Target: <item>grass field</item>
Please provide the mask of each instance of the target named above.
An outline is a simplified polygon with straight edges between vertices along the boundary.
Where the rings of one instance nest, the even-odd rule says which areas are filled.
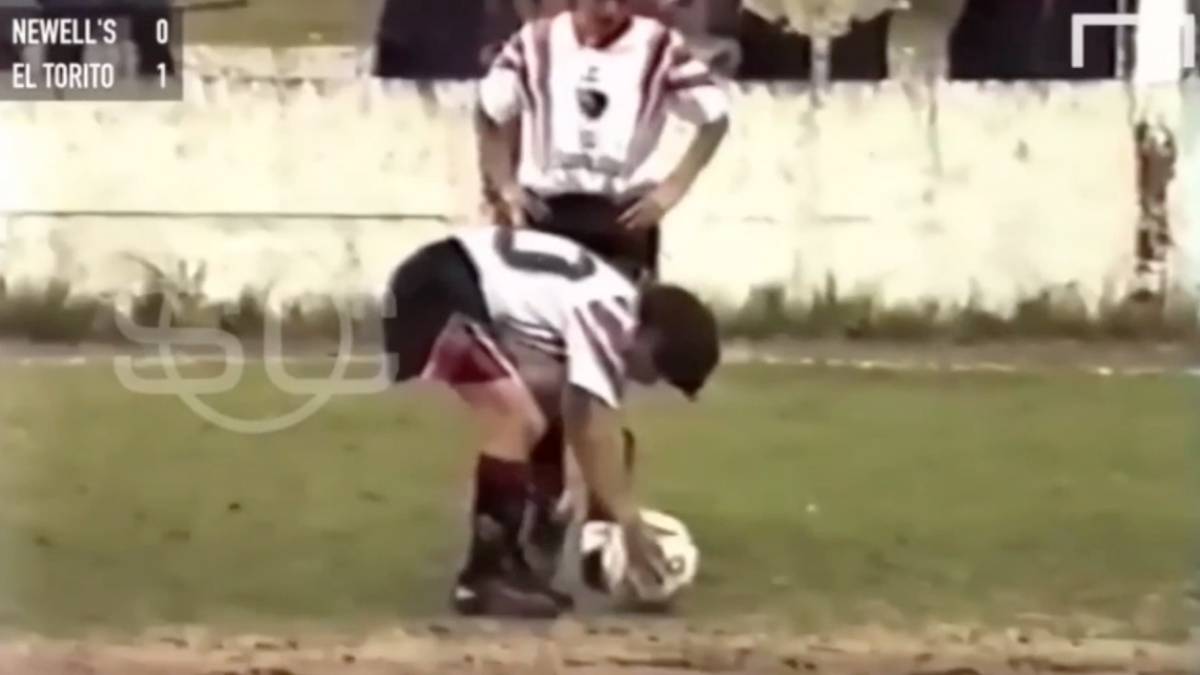
[[[896,624],[928,620],[1009,625],[1034,615],[1059,617],[1081,627],[1107,618],[1127,634],[1176,637],[1192,622],[1184,596],[1196,567],[1198,511],[1194,383],[1182,377],[1105,378],[1071,374],[1009,375],[859,372],[776,366],[730,366],[695,408],[666,393],[640,392],[633,413],[646,450],[641,482],[652,503],[686,519],[703,547],[702,579],[680,611],[698,620],[756,616],[809,628],[872,621]],[[260,437],[229,434],[201,420],[174,398],[140,396],[121,391],[108,365],[70,368],[0,365],[0,562],[0,624],[60,634],[95,625],[129,630],[165,622],[208,622],[219,625],[314,619],[345,626],[443,614],[446,588],[459,554],[471,438],[447,397],[412,393],[336,399],[311,420],[289,431]],[[235,392],[211,399],[219,409],[244,416],[285,411],[291,403],[255,371]]]

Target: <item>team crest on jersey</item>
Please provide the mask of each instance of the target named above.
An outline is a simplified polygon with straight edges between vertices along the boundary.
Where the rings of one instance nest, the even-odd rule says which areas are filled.
[[[581,110],[586,117],[592,120],[599,118],[606,110],[608,103],[608,96],[599,90],[585,88],[577,91],[577,99]]]

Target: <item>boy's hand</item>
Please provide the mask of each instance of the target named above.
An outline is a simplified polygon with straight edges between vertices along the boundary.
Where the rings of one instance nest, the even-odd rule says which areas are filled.
[[[638,515],[632,521],[621,525],[629,561],[628,577],[635,590],[640,595],[650,596],[655,594],[651,589],[661,588],[665,584],[668,574],[668,565],[664,554],[653,532]]]

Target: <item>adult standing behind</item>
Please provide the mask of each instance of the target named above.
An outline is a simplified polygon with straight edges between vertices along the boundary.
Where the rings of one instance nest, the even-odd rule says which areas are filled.
[[[690,53],[681,34],[657,19],[636,14],[634,0],[573,0],[567,10],[528,22],[508,40],[481,82],[477,122],[480,155],[486,191],[510,222],[565,235],[604,256],[633,278],[657,275],[659,222],[684,196],[715,153],[728,130],[728,100],[707,66]],[[644,163],[660,142],[668,113],[672,113],[698,126],[689,148],[674,169],[664,176],[648,175]]]

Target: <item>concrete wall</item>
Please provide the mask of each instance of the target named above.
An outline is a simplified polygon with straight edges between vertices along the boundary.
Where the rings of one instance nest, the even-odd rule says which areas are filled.
[[[843,289],[874,294],[891,304],[930,297],[949,302],[962,301],[975,290],[990,307],[1008,310],[1019,297],[1047,288],[1074,285],[1089,304],[1100,300],[1107,287],[1118,291],[1133,268],[1133,225],[1136,221],[1135,166],[1128,119],[1129,102],[1121,85],[978,86],[964,83],[941,83],[934,91],[897,85],[836,87],[821,106],[809,106],[799,96],[753,89],[741,93],[735,143],[697,187],[701,195],[740,195],[733,199],[689,200],[677,215],[668,246],[669,270],[693,281],[734,290],[768,279],[784,281],[794,292],[807,295],[831,272]],[[730,250],[752,264],[721,265]],[[1181,204],[1175,204],[1175,222],[1182,223]]]
[[[1121,84],[984,85],[943,82],[932,89],[901,83],[837,86],[818,100],[803,88],[751,84],[736,90],[732,134],[713,165],[667,224],[664,273],[729,305],[741,303],[754,286],[779,285],[805,299],[832,274],[845,292],[873,293],[889,304],[933,298],[952,304],[974,295],[994,310],[1010,310],[1018,297],[1050,287],[1074,286],[1090,304],[1131,278],[1137,203],[1128,95]],[[278,293],[377,291],[393,262],[452,223],[477,219],[477,180],[469,117],[472,89],[463,83],[422,88],[351,77],[304,78],[304,57],[262,58],[290,79],[247,78],[234,72],[188,81],[188,100],[180,104],[0,104],[0,208],[8,212],[0,230],[0,262],[10,287],[57,276],[88,292],[129,288],[143,276],[131,253],[166,269],[207,263],[207,292],[218,299],[274,280]],[[1183,147],[1189,172],[1175,183],[1174,222],[1186,233],[1184,184],[1197,178],[1195,129]],[[685,130],[674,126],[658,164],[672,161],[686,142]],[[1200,241],[1185,233],[1179,259],[1193,262]],[[1179,278],[1194,287],[1200,268],[1187,261]]]
[[[1182,159],[1177,183],[1182,221],[1185,225],[1180,235],[1182,253],[1175,266],[1177,273],[1190,283],[1200,280],[1200,77],[1194,77],[1184,82],[1182,100],[1181,147]]]

